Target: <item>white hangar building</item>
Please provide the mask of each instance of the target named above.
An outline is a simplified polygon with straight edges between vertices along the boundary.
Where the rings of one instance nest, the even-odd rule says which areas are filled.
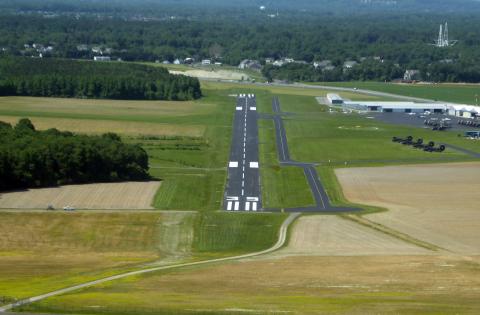
[[[339,105],[346,109],[361,111],[374,112],[410,113],[422,113],[426,112],[435,113],[441,113],[464,118],[471,118],[480,117],[480,106],[466,105],[450,103],[443,103],[439,102],[431,103],[392,101],[349,101],[342,99],[338,94],[327,94],[326,98],[329,104],[334,105]]]

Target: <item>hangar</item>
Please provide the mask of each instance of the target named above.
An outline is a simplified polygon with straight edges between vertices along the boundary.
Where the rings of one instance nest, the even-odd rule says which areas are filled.
[[[360,102],[344,101],[343,104],[346,108],[351,109],[364,111],[379,112],[390,112],[413,113],[422,113],[426,112],[437,113],[447,113],[447,104],[441,103],[427,103],[405,102]]]
[[[334,105],[341,106],[345,109],[350,110],[373,112],[411,113],[423,113],[427,112],[431,113],[446,114],[453,116],[465,118],[480,118],[480,106],[467,105],[461,104],[436,102],[432,103],[426,103],[402,101],[353,101],[342,99],[338,94],[327,94],[326,98],[329,104]]]

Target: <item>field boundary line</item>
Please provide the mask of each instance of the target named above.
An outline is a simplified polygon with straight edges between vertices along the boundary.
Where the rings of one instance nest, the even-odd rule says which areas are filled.
[[[394,230],[383,225],[367,219],[362,216],[347,214],[340,216],[345,219],[346,219],[379,232],[383,233],[390,236],[416,246],[424,248],[431,251],[448,251],[448,250],[433,244],[417,239],[412,237],[407,234]]]
[[[277,242],[271,247],[261,251],[235,256],[207,260],[195,262],[177,264],[150,268],[127,272],[116,275],[87,282],[73,286],[57,290],[44,294],[24,299],[17,302],[5,305],[0,307],[0,313],[6,312],[16,307],[33,303],[51,297],[71,292],[107,282],[108,282],[132,276],[144,274],[164,270],[169,270],[178,268],[210,264],[214,263],[231,261],[253,257],[271,253],[283,247],[287,239],[289,226],[297,217],[301,215],[300,213],[291,213],[282,224],[280,228]]]

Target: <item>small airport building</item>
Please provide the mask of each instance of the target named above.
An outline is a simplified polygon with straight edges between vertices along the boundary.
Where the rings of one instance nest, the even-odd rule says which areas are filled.
[[[437,102],[433,103],[408,102],[396,101],[355,101],[345,100],[336,94],[327,94],[326,99],[329,104],[336,106],[341,106],[346,110],[351,110],[367,112],[379,112],[402,113],[424,113],[426,112],[442,114],[447,114],[451,116],[466,118],[475,118],[480,117],[480,106],[467,105]]]
[[[344,106],[347,108],[363,111],[376,112],[386,112],[409,113],[422,113],[426,112],[437,113],[446,113],[447,109],[447,105],[440,103],[426,103],[404,102],[343,102]]]

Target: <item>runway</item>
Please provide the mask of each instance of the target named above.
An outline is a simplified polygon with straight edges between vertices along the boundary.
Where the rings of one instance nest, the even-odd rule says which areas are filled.
[[[233,126],[233,133],[232,137],[230,158],[228,164],[228,174],[226,187],[224,195],[224,210],[229,211],[249,211],[256,212],[262,210],[262,206],[260,186],[260,180],[258,142],[258,116],[255,95],[251,94],[240,94],[237,98]]]

